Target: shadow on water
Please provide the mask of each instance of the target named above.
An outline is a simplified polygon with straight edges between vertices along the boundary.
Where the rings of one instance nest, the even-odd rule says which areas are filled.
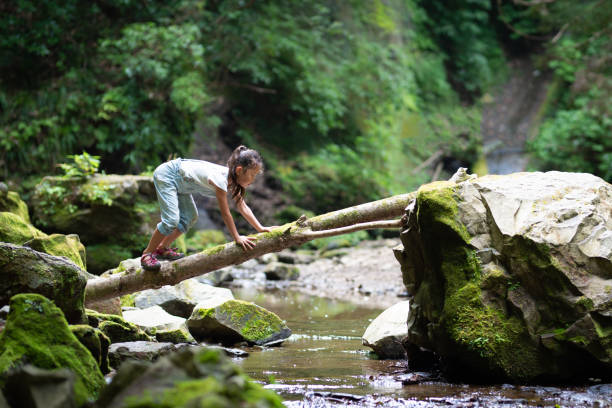
[[[247,374],[268,388],[274,390],[283,397],[288,407],[450,407],[612,407],[612,384],[602,384],[586,387],[550,387],[505,385],[479,386],[433,381],[408,385],[404,384],[407,373],[407,362],[400,360],[380,360],[362,344],[361,337],[368,325],[382,310],[344,302],[314,297],[292,292],[259,293],[254,291],[234,290],[237,298],[251,301],[276,313],[287,322],[293,334],[281,347],[261,348],[249,348],[250,356],[245,359],[235,359]]]

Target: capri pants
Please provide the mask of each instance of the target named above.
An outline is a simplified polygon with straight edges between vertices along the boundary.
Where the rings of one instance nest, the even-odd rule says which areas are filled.
[[[189,189],[179,171],[181,159],[176,159],[162,164],[156,168],[153,174],[153,179],[160,207],[161,217],[161,222],[157,224],[157,228],[161,234],[168,236],[175,228],[185,234],[196,221],[198,216],[197,209],[192,194],[188,193]]]

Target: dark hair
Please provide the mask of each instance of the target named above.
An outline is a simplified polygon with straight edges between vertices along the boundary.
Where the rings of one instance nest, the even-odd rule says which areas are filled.
[[[228,185],[232,198],[238,203],[244,198],[245,192],[245,188],[238,184],[237,180],[236,167],[241,166],[244,170],[251,168],[258,167],[258,166],[263,168],[263,162],[261,156],[256,150],[250,149],[243,145],[240,145],[233,151],[228,160],[227,165],[229,169],[229,185]]]

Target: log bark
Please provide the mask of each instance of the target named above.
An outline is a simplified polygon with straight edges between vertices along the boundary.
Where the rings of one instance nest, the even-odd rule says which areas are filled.
[[[303,216],[296,221],[277,228],[272,231],[253,235],[257,243],[252,250],[246,251],[232,242],[217,246],[172,262],[162,262],[161,270],[157,272],[138,269],[121,272],[105,277],[89,280],[86,287],[86,301],[90,302],[108,299],[147,289],[158,288],[165,285],[174,285],[186,279],[202,275],[235,264],[239,264],[267,253],[276,252],[289,247],[300,245],[313,239],[343,234],[360,230],[380,228],[399,228],[400,224],[398,219],[390,221],[388,219],[400,217],[411,200],[416,197],[416,192],[395,196],[329,213],[308,219]]]

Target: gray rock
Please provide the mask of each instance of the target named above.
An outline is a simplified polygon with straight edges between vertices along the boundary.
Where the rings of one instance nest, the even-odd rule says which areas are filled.
[[[32,365],[27,365],[10,372],[6,379],[5,386],[3,387],[5,399],[12,407],[29,408],[76,408],[75,392],[74,391],[75,375],[72,371],[66,368],[61,368],[52,370],[39,368]]]
[[[178,348],[175,344],[168,342],[164,343],[147,341],[135,341],[131,342],[113,343],[109,348],[109,362],[112,368],[117,368],[124,361],[132,359],[133,360],[153,361],[163,355],[176,350]]]
[[[264,272],[268,280],[297,280],[299,277],[299,270],[296,266],[288,264],[277,262],[269,263],[264,271]]]
[[[253,303],[239,300],[228,300],[226,301],[204,302],[197,305],[187,323],[189,330],[197,340],[205,340],[230,345],[246,340],[249,344],[267,345],[280,343],[291,335],[291,331],[277,315]]]
[[[84,303],[85,286],[87,279],[83,270],[66,258],[49,255],[26,247],[0,242],[0,305],[7,305],[12,296],[19,293],[37,293],[51,299],[63,312],[69,323],[76,324],[86,322]]]
[[[195,279],[188,279],[173,286],[165,286],[159,289],[145,290],[135,295],[134,300],[135,306],[139,308],[146,308],[154,306],[159,306],[172,315],[188,318],[191,314],[195,306],[201,301],[213,298],[213,299],[220,298],[225,300],[234,299],[231,290],[224,288],[220,288],[202,283]]]
[[[390,307],[373,320],[366,330],[362,337],[362,341],[365,346],[371,347],[378,356],[383,359],[402,359],[406,357],[406,352],[402,344],[408,333],[408,327],[407,325],[410,301],[402,301]]]
[[[140,310],[123,311],[123,316],[124,320],[133,324],[134,324],[146,332],[151,332],[153,333],[158,330],[174,330],[183,328],[185,324],[185,319],[168,313],[159,306],[154,306]]]
[[[468,373],[482,380],[521,382],[543,379],[559,381],[609,375],[612,370],[612,231],[612,185],[590,174],[542,172],[475,178],[460,174],[459,183],[439,182],[422,186],[412,207],[407,208],[406,223],[401,232],[403,249],[395,249],[395,255],[402,265],[403,278],[409,293],[413,294],[406,345],[411,359],[415,350],[432,350],[438,353],[451,374],[463,375]]]

